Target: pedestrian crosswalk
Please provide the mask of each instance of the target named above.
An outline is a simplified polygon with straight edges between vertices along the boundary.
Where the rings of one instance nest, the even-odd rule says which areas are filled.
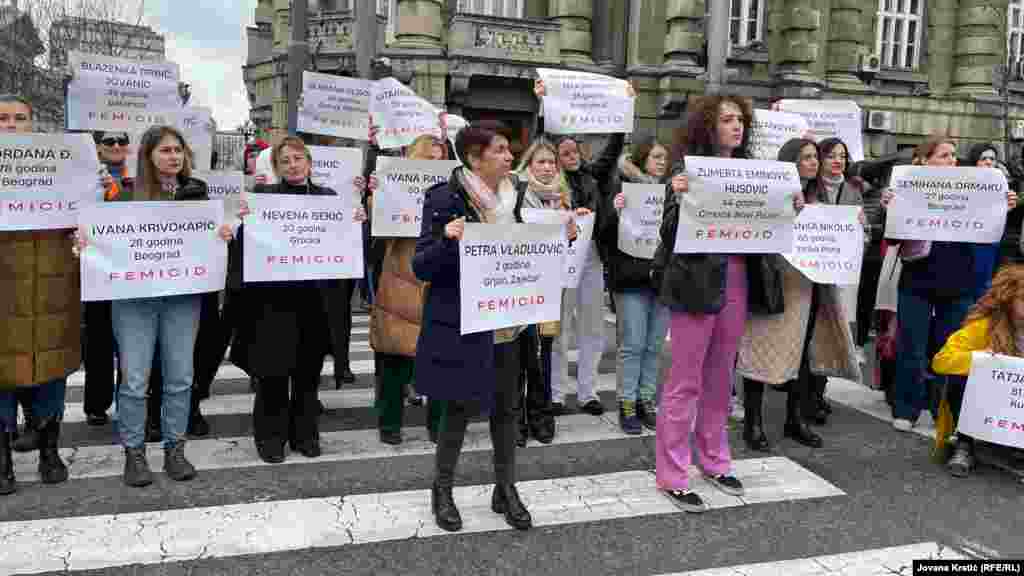
[[[392,446],[379,442],[373,410],[373,363],[362,314],[355,319],[351,365],[358,382],[335,391],[333,379],[327,377],[319,395],[329,411],[321,417],[323,455],[313,460],[292,452],[284,464],[268,465],[259,459],[247,426],[253,400],[243,372],[225,362],[202,409],[212,423],[212,436],[188,441],[187,454],[200,473],[194,481],[178,484],[162,476],[162,451],[157,443],[146,446],[157,482],[145,489],[122,486],[123,453],[110,426],[87,427],[81,408],[81,374],[70,383],[61,453],[69,467],[70,481],[60,485],[39,485],[35,454],[15,454],[19,494],[0,498],[0,574],[84,573],[103,574],[619,574],[729,576],[905,573],[899,569],[915,558],[956,557],[959,553],[929,539],[878,538],[853,550],[847,541],[764,558],[764,544],[750,535],[802,530],[801,523],[842,523],[844,513],[860,495],[844,487],[844,476],[798,456],[745,453],[734,434],[734,472],[744,483],[747,492],[740,498],[716,490],[693,468],[692,485],[709,506],[705,516],[684,515],[655,486],[653,433],[625,436],[612,409],[600,417],[579,412],[559,417],[554,441],[546,446],[532,440],[517,452],[520,495],[533,515],[535,529],[527,534],[514,531],[490,507],[492,483],[488,426],[481,415],[469,426],[455,492],[465,527],[458,533],[443,532],[434,525],[429,499],[434,447],[428,438],[421,408],[408,408],[403,444]],[[614,338],[610,336],[597,388],[607,408],[615,405]],[[738,551],[725,557],[700,555],[717,541]],[[618,556],[622,550],[639,555],[635,560]],[[323,376],[333,376],[333,363],[326,364]]]

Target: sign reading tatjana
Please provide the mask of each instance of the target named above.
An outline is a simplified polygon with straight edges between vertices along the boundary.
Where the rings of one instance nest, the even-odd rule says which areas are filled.
[[[754,111],[754,117],[750,129],[750,153],[752,158],[767,160],[777,160],[779,151],[786,142],[795,138],[801,138],[809,129],[807,122],[803,116],[791,113],[758,109]]]
[[[848,162],[862,161],[864,157],[862,135],[862,111],[855,101],[839,100],[812,100],[787,99],[779,101],[779,110],[800,115],[806,119],[814,140],[820,142],[829,138],[840,138],[848,148]]]
[[[1024,359],[975,351],[972,355],[971,367],[965,391],[958,427],[959,431],[976,439],[1001,445],[1024,448]]]
[[[777,161],[688,156],[685,160],[689,189],[681,197],[678,227],[674,249],[674,253],[786,253],[792,249],[793,224],[796,216],[793,204],[794,197],[800,193],[801,183],[795,164]]]
[[[351,203],[338,196],[318,196],[263,194],[247,195],[250,212],[243,227],[243,282],[295,281],[363,278],[363,252],[361,223],[355,221]]]
[[[376,137],[378,146],[386,149],[397,148],[411,144],[420,135],[432,135],[441,138],[439,110],[411,89],[393,78],[386,78],[374,83],[369,108],[374,124],[379,128]]]
[[[628,83],[620,79],[594,73],[538,68],[537,73],[545,85],[545,95],[542,102],[545,121],[545,128],[548,132],[558,134],[600,133],[632,133],[634,121],[634,100],[628,92]]]
[[[563,241],[566,245],[566,255],[563,271],[563,287],[569,289],[576,289],[580,285],[582,270],[590,252],[595,219],[592,213],[585,216],[576,216],[573,220],[577,235],[574,241],[568,241],[568,228]],[[570,219],[571,213],[565,211],[549,209],[531,209],[523,208],[521,212],[523,221],[528,224],[549,224],[566,226]]]
[[[69,52],[69,66],[72,79],[68,85],[67,118],[69,130],[98,130],[140,132],[151,126],[172,123],[170,114],[181,107],[178,90],[179,66],[172,62],[142,62],[95,54]]]
[[[665,186],[660,184],[640,184],[623,182],[622,191],[625,197],[625,206],[619,213],[618,249],[634,257],[644,259],[652,259],[660,240],[660,228],[664,210]]]
[[[458,245],[460,256],[460,292],[461,306],[460,329],[462,335],[543,322],[554,321],[560,318],[563,261],[565,257],[565,231],[562,225],[522,224],[501,225],[466,223],[462,240]]]
[[[813,282],[822,284],[853,285],[859,283],[864,249],[864,228],[859,219],[860,206],[838,206],[819,204],[809,204],[802,209],[794,224],[792,251],[783,255],[787,261]]]
[[[360,140],[369,140],[369,105],[372,83],[366,80],[304,71],[302,99],[298,117],[297,131]]]
[[[436,184],[447,181],[460,162],[454,161],[410,160],[394,157],[378,156],[376,170],[378,189],[374,192],[371,223],[371,234],[376,237],[416,237],[420,234],[425,191]]]
[[[100,202],[103,192],[99,183],[99,163],[92,137],[87,134],[5,134],[0,143],[0,231],[40,230],[73,228],[77,226],[79,210],[86,204]]]
[[[993,168],[959,167],[897,166],[893,168],[890,187],[895,196],[888,206],[886,221],[886,237],[896,239],[980,243],[992,243],[1001,241],[1008,209],[1007,202],[1008,185],[1002,171]]]
[[[81,256],[82,301],[131,299],[212,292],[224,290],[227,264],[227,244],[218,236],[218,229],[223,220],[223,202],[211,200],[205,201],[138,202],[95,204],[84,206],[80,214],[79,226],[89,241]]]

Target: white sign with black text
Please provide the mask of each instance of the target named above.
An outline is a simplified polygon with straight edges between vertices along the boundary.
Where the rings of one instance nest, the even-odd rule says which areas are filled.
[[[393,78],[386,78],[374,83],[370,103],[370,113],[377,128],[376,139],[378,146],[385,149],[397,148],[411,144],[420,135],[432,135],[441,138],[440,119],[440,110],[423,98],[410,88]]]
[[[403,158],[384,156],[378,156],[376,170],[378,189],[374,192],[371,223],[371,234],[376,237],[416,237],[420,234],[425,191],[435,184],[448,181],[453,171],[460,164],[455,161],[409,160]]]
[[[538,68],[537,72],[545,87],[545,95],[543,99],[544,125],[547,132],[555,134],[620,133],[632,133],[634,122],[634,98],[630,95],[628,82],[609,76],[586,72]]]
[[[985,352],[973,352],[970,371],[965,391],[958,426],[959,431],[975,439],[1007,446],[1024,448],[1024,358],[996,355]]]
[[[849,163],[864,160],[862,126],[862,110],[856,102],[847,100],[812,100],[786,99],[779,102],[779,110],[803,116],[806,120],[814,140],[818,142],[831,138],[840,138],[848,149]]]
[[[643,259],[653,259],[660,240],[660,228],[664,210],[665,186],[660,184],[640,184],[623,182],[622,191],[625,197],[625,204],[619,215],[618,240],[618,249],[631,256]]]
[[[854,285],[859,284],[864,250],[864,228],[860,221],[861,208],[857,206],[837,206],[814,203],[804,206],[794,224],[792,251],[783,255],[787,261],[813,282],[821,284]]]
[[[809,129],[807,121],[803,116],[793,113],[758,109],[754,111],[754,116],[750,131],[750,154],[752,158],[767,160],[777,160],[779,152],[785,143],[792,139],[801,138]]]
[[[576,239],[568,241],[568,229],[565,237],[566,253],[563,280],[563,287],[569,289],[575,289],[579,286],[583,269],[590,252],[595,219],[594,213],[583,216],[575,216],[572,220],[576,230]],[[524,222],[530,224],[549,224],[565,226],[569,222],[571,213],[565,211],[549,209],[534,209],[522,208],[521,213]]]
[[[369,105],[372,82],[361,79],[304,71],[301,106],[298,111],[297,130],[301,132],[361,140],[369,140]]]
[[[182,107],[179,92],[179,66],[172,62],[143,62],[90,53],[69,52],[69,71],[72,77],[67,89],[67,124],[69,130],[94,130],[140,132],[152,126],[171,123],[171,113]]]
[[[311,181],[318,186],[330,188],[342,198],[348,198],[352,200],[352,206],[358,204],[361,198],[361,192],[355,190],[354,184],[356,177],[362,176],[363,164],[363,155],[362,150],[355,148],[320,146],[307,146],[312,157],[312,164]]]

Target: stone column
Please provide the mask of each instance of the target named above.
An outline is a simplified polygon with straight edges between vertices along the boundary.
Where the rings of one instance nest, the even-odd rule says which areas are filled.
[[[933,96],[946,94],[950,90],[954,63],[954,49],[956,41],[957,0],[934,0],[927,5],[928,13],[927,46],[929,87]]]
[[[867,38],[863,27],[865,4],[862,0],[832,0],[829,40],[827,48],[827,79],[831,88],[847,91],[864,91],[866,87],[858,76],[860,69],[863,44]]]
[[[561,46],[561,59],[564,64],[590,65],[594,64],[592,57],[592,34],[591,30],[593,9],[591,0],[551,0],[550,9],[550,19],[561,24],[560,42]]]
[[[822,56],[818,36],[821,27],[822,13],[815,0],[782,0],[783,6],[780,21],[780,26],[782,50],[777,72],[784,97],[816,97],[818,89],[825,84],[815,72],[815,64]]]
[[[960,0],[957,16],[957,35],[954,62],[953,87],[951,94],[972,97],[996,94],[993,84],[994,66],[1001,64],[1006,38],[1001,25],[1005,20],[1007,1],[994,2],[990,0]]]
[[[666,23],[667,31],[664,47],[665,66],[674,69],[692,70],[698,73],[702,71],[698,59],[702,53],[705,37],[704,30],[705,0],[667,0],[666,11]]]
[[[403,48],[437,49],[441,48],[443,22],[442,15],[442,0],[397,0],[397,20],[395,28],[396,47]]]
[[[287,51],[288,47],[291,30],[290,21],[290,0],[274,0],[273,4],[274,20],[272,25],[273,35],[273,46],[275,51]]]

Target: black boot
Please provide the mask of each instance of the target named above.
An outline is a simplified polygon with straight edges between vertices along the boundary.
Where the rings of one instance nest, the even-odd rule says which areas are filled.
[[[441,529],[451,532],[455,532],[462,529],[462,521],[461,516],[455,504],[451,486],[440,486],[435,482],[432,487],[432,508],[436,523]]]
[[[447,406],[446,411],[438,425],[438,439],[435,460],[435,479],[432,492],[432,506],[437,526],[449,532],[461,530],[462,520],[453,498],[452,491],[456,469],[465,435],[466,425],[465,407],[453,402]]]
[[[6,495],[14,493],[16,489],[11,447],[12,440],[10,434],[6,432],[0,431],[0,495]]]
[[[23,430],[12,443],[12,449],[16,452],[24,453],[34,451],[39,449],[40,443],[38,428],[38,423],[30,406],[23,404],[22,408],[25,418],[25,425]]]
[[[187,434],[198,437],[204,437],[208,435],[210,431],[209,425],[200,410],[200,399],[194,390],[191,399],[191,407],[189,417]]]
[[[796,381],[791,383],[787,397],[787,418],[783,434],[803,445],[814,448],[820,448],[823,444],[822,438],[811,430],[804,416],[804,404],[813,404],[813,398],[807,399],[804,395],[812,392],[807,389],[809,383],[804,381]]]
[[[520,499],[514,484],[496,484],[492,496],[492,509],[495,513],[504,515],[506,522],[511,526],[519,530],[529,530],[532,526],[532,518],[528,511],[522,503]]]
[[[770,452],[770,447],[763,428],[763,405],[764,383],[750,379],[744,379],[744,441],[751,450],[762,452]]]
[[[39,439],[39,458],[38,469],[42,484],[53,484],[65,482],[68,478],[68,470],[59,455],[58,448],[61,423],[59,419],[51,417],[39,421],[38,433]]]

